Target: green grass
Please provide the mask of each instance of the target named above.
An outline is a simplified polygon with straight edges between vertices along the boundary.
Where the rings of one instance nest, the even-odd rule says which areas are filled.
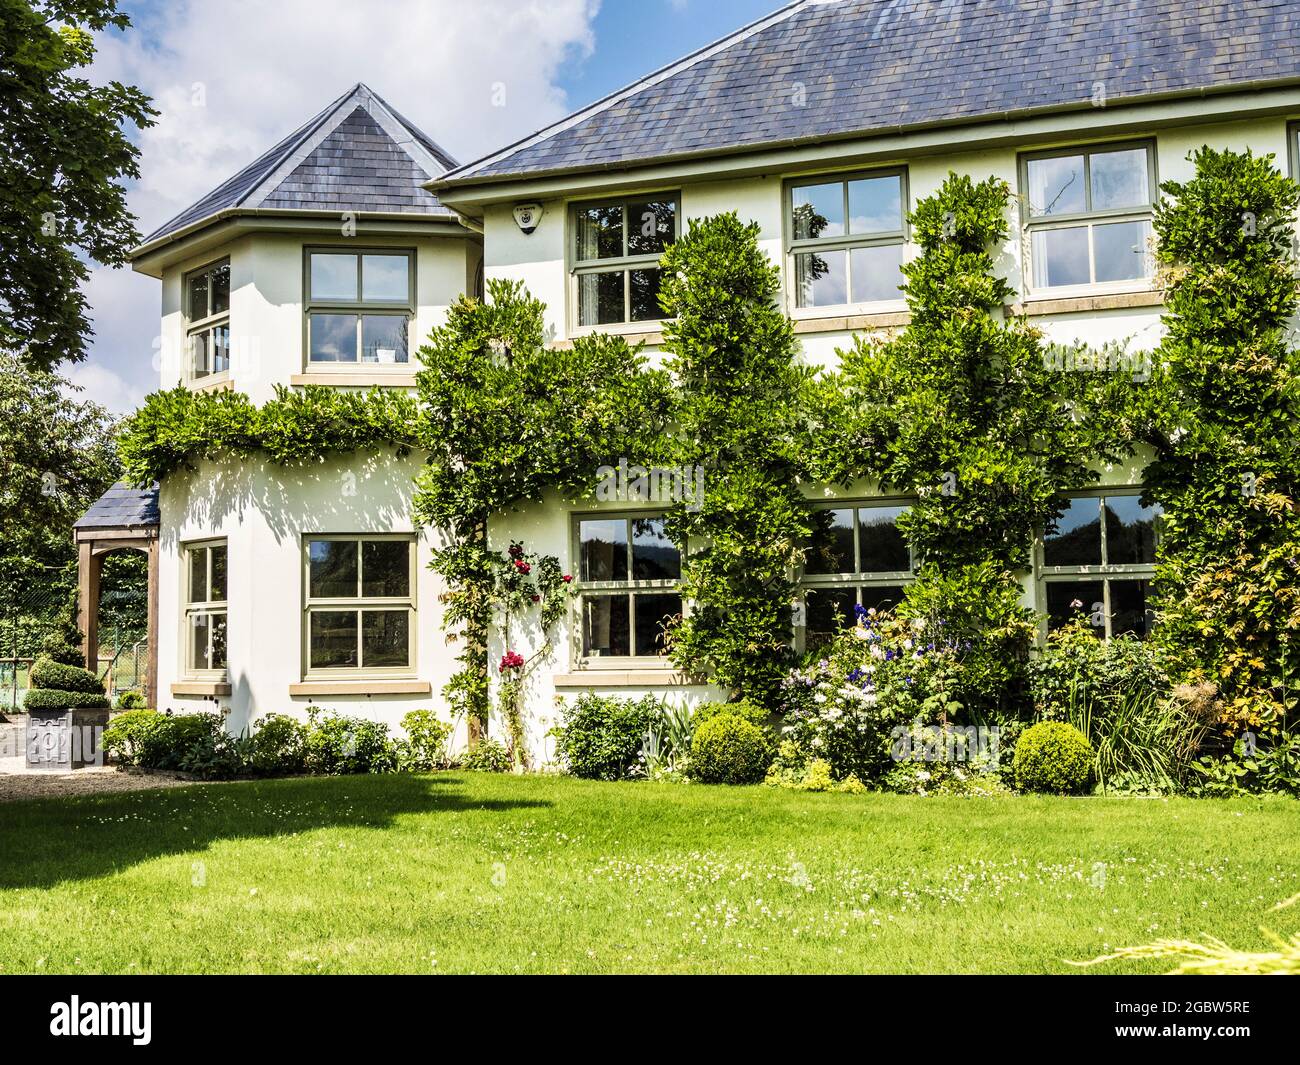
[[[977,799],[800,794],[757,788],[592,783],[563,778],[457,774],[309,779],[204,786],[0,805],[0,972],[602,972],[643,971],[1074,972],[1064,963],[1159,938],[1216,934],[1237,947],[1263,949],[1260,924],[1288,934],[1300,920],[1300,907],[1270,913],[1273,904],[1300,891],[1300,804],[1287,800]],[[1168,962],[1103,965],[1088,972],[1161,971]]]

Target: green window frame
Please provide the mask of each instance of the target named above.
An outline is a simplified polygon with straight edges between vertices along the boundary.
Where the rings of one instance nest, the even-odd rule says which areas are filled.
[[[821,536],[814,536],[799,576],[800,600],[796,607],[796,647],[802,651],[828,642],[839,629],[852,624],[855,603],[870,609],[885,609],[898,604],[907,585],[915,579],[916,555],[897,530],[896,521],[915,501],[905,498],[831,500],[814,506],[814,513],[827,515]]]
[[[193,383],[227,375],[230,369],[230,259],[226,257],[184,274],[182,288],[183,308],[186,325],[186,355],[185,378]]]
[[[907,218],[909,199],[907,168],[884,169],[802,176],[785,180],[784,211],[792,307],[797,313],[823,312],[828,308],[865,307],[901,303],[905,297],[898,287],[905,281],[901,273],[908,233]]]
[[[416,540],[413,534],[311,534],[303,535],[303,672],[305,677],[414,676],[416,668],[417,606]]]
[[[227,670],[228,568],[228,545],[225,539],[212,539],[183,544],[182,555],[184,600],[182,641],[184,660],[184,670],[187,676],[204,678],[225,677]]]
[[[664,250],[680,237],[681,201],[679,192],[664,192],[636,196],[571,203],[569,210],[569,255],[572,292],[571,319],[579,329],[625,326],[664,320],[657,299],[661,274],[659,263]]]
[[[1018,161],[1024,234],[1025,284],[1030,292],[1094,289],[1099,286],[1130,287],[1150,281],[1155,268],[1151,252],[1152,218],[1158,190],[1155,141],[1141,140],[1085,145],[1022,153]],[[1129,180],[1140,174],[1144,187],[1139,190],[1134,183],[1131,195],[1123,191],[1125,173]],[[1140,166],[1121,169],[1120,164],[1140,151],[1145,154]]]
[[[304,251],[304,364],[314,372],[353,372],[362,367],[375,372],[408,372],[411,366],[411,331],[417,310],[417,255],[413,248],[338,246],[305,246]],[[398,261],[404,265],[405,285],[393,285],[390,275]]]
[[[1043,636],[1080,613],[1086,617],[1098,638],[1108,639],[1125,632],[1142,638],[1149,634],[1152,621],[1149,598],[1155,571],[1155,552],[1160,532],[1161,507],[1154,504],[1142,505],[1140,487],[1095,489],[1066,495],[1067,510],[1053,534],[1041,533],[1036,544],[1038,610],[1045,616]],[[1141,519],[1130,524],[1125,518]],[[1094,513],[1096,536],[1092,533]]]
[[[681,582],[682,551],[663,534],[663,510],[574,513],[571,518],[571,554],[575,579],[574,656],[580,668],[625,668],[630,665],[662,666],[666,660],[666,647],[662,640],[663,627],[669,619],[682,613]]]

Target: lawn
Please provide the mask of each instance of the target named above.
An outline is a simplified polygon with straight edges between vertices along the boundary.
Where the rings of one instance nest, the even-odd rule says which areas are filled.
[[[609,972],[640,971],[1073,972],[1064,959],[1086,959],[1118,946],[1208,932],[1254,950],[1266,946],[1259,925],[1290,933],[1300,922],[1300,907],[1270,913],[1273,904],[1300,891],[1300,805],[1288,800],[976,799],[800,794],[756,788],[591,783],[565,778],[453,774],[303,779],[204,786],[0,805],[0,972]],[[1100,971],[1161,971],[1161,964],[1122,963]]]

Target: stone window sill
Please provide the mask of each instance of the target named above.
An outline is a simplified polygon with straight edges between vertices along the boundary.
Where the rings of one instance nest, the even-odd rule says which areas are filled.
[[[1010,314],[1034,317],[1060,314],[1163,306],[1163,294],[1157,290],[1142,290],[1142,291],[1061,297],[1035,296],[1018,303],[1004,307],[1004,311]]]
[[[173,682],[170,689],[173,696],[229,696],[232,692],[232,685],[228,682],[204,681]]]
[[[312,680],[289,685],[289,696],[309,696],[407,694],[427,695],[431,693],[431,683],[427,681],[409,680],[372,680],[366,681]]]

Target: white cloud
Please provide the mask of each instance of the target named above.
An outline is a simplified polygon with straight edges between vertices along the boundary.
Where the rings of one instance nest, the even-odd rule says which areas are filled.
[[[93,75],[96,80],[117,79],[143,88],[161,113],[155,125],[140,135],[142,177],[128,196],[145,234],[215,187],[358,81],[363,81],[463,163],[512,141],[564,115],[570,109],[556,81],[564,63],[578,61],[594,48],[592,26],[599,0],[383,0],[325,5],[319,0],[229,0],[220,4],[183,0],[136,19],[130,32],[101,37]],[[89,290],[98,333],[90,357],[134,388],[156,387],[156,375],[135,372],[140,359],[147,367],[158,326],[157,281],[97,269]]]
[[[68,367],[64,373],[72,387],[67,391],[78,401],[92,401],[108,409],[110,413],[120,416],[130,413],[138,404],[139,395],[138,390],[105,365],[89,361]]]

